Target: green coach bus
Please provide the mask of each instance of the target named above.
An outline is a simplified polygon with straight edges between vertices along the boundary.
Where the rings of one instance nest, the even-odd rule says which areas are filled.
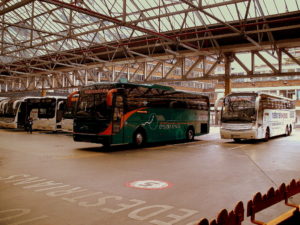
[[[210,106],[208,97],[200,94],[180,91],[175,90],[171,87],[153,84],[153,85],[126,83],[100,83],[84,87],[80,90],[75,114],[73,130],[74,141],[100,143],[107,147],[113,144],[134,144],[138,147],[148,143],[177,140],[183,140],[192,141],[195,136],[206,134],[209,132],[209,113]]]

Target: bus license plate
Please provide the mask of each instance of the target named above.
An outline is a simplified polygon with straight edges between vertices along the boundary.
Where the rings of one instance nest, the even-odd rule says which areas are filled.
[[[240,138],[240,135],[231,135],[231,138],[234,138],[232,139],[236,138]]]

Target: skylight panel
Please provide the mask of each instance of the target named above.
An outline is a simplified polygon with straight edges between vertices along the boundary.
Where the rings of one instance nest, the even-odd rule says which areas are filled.
[[[143,13],[146,14],[144,15],[151,17],[158,15],[153,11],[147,11]]]
[[[209,17],[202,13],[199,14],[202,15],[202,19],[203,19],[206,25],[212,24],[217,22],[213,19]]]
[[[42,40],[40,39],[37,39],[33,40],[32,44],[36,45],[37,44],[42,43]],[[43,45],[42,47],[44,47]]]
[[[239,10],[239,8],[238,8],[233,4],[225,6],[227,10],[227,11],[230,15],[230,17],[231,17],[233,21],[239,20],[239,16],[237,10]]]
[[[126,1],[126,10],[127,14],[129,13],[133,13],[137,11],[134,9],[136,9],[134,5],[131,1]]]
[[[113,6],[112,11],[113,9],[116,13],[123,14],[123,2],[122,0],[120,4],[120,2],[115,2],[115,4]],[[126,9],[127,11],[127,7],[126,5]]]
[[[5,14],[4,19],[5,22],[12,23],[17,23],[18,21],[18,20],[15,15],[14,15],[10,13],[11,14]]]
[[[156,7],[161,6],[163,5],[161,1],[162,0],[144,0],[145,4],[146,6],[147,4],[146,8],[149,9]],[[141,5],[143,5],[142,3]]]
[[[167,19],[169,18],[165,17],[160,20],[160,25],[157,30],[160,32],[165,32],[171,30],[172,30],[172,25],[174,25],[173,23],[171,26],[171,22]],[[157,19],[154,21],[158,21],[155,23],[159,23],[159,21]],[[174,21],[174,19],[169,19],[172,21]]]
[[[3,38],[5,42],[13,44],[13,42],[11,38],[7,33],[8,32],[4,32]]]
[[[37,29],[44,29],[44,25],[49,21],[49,18],[44,15],[43,16],[39,16],[39,17],[34,19],[34,24]],[[52,28],[50,31],[53,32]]]
[[[133,14],[128,16],[127,16],[126,20],[129,21],[133,21],[138,19],[138,14]]]
[[[245,3],[241,2],[243,3],[238,3],[236,8],[234,10],[236,14],[237,17],[238,17],[237,13],[240,13],[239,14],[240,18],[243,19],[245,18],[246,11],[246,7]],[[236,10],[237,7],[238,11],[238,12]]]
[[[217,7],[213,8],[209,8],[208,10],[205,11],[210,11],[209,13],[213,15],[217,18],[223,21],[227,21],[226,20],[223,14],[219,8]]]
[[[265,16],[272,15],[277,13],[276,10],[276,8],[274,4],[274,0],[262,0],[264,1],[260,1],[259,4],[263,12],[263,15],[261,15],[261,12],[260,14],[261,16]]]
[[[175,8],[175,11],[180,11],[190,8],[187,4],[175,4],[170,7],[173,7]]]
[[[88,4],[86,4],[90,7],[89,8],[93,9],[93,11],[97,12],[102,14],[109,15],[109,12],[107,8],[101,1],[100,5],[98,1],[90,0]]]
[[[190,15],[187,15],[185,25],[184,23],[184,28],[188,28],[195,27],[195,24],[194,19],[191,18]]]
[[[175,30],[178,29],[180,29],[182,25],[183,21],[184,23],[184,18],[185,14],[175,14],[177,15],[173,15],[172,18],[174,18],[174,22],[173,25]]]
[[[230,17],[230,12],[228,12],[228,8],[227,10],[226,6],[222,6],[214,8],[219,12],[220,18],[223,18],[223,21],[232,21],[232,17]]]
[[[257,17],[257,13],[253,0],[252,2],[251,0],[249,9],[248,13],[248,17],[246,18],[253,18]],[[246,4],[245,2],[245,6],[246,8]]]
[[[140,9],[144,10],[148,7],[147,6],[146,4],[139,4],[138,7],[139,5]]]
[[[292,0],[290,0],[287,5],[287,7],[289,12],[297,11],[298,9],[297,2]]]
[[[276,3],[277,8],[279,12],[280,13],[284,13],[288,12],[288,10],[286,2],[283,0],[276,1],[274,0]],[[290,3],[291,0],[289,0]]]

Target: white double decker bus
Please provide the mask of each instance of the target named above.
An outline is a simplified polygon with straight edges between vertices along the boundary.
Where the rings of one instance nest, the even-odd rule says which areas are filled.
[[[263,139],[267,142],[270,137],[286,134],[284,135],[289,136],[293,131],[296,118],[295,111],[295,105],[293,100],[279,96],[272,95],[264,93],[246,92],[241,92],[239,93],[232,93],[224,97],[221,115],[221,123],[220,134],[222,139],[233,139],[237,142],[243,139]]]

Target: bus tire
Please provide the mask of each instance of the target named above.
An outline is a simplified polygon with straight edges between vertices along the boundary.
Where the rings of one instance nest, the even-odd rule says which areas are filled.
[[[140,129],[136,130],[133,136],[133,143],[135,146],[136,147],[141,147],[145,145],[146,141],[146,135],[144,130],[143,129]]]
[[[289,130],[289,135],[291,135],[293,130],[292,125],[290,125]]]
[[[286,125],[285,134],[285,136],[289,136],[290,134],[290,129],[288,125]]]
[[[189,141],[193,141],[194,139],[195,133],[194,128],[190,126],[187,130],[186,135],[186,140]]]
[[[110,150],[111,145],[109,141],[106,141],[102,143],[104,149],[106,150]]]
[[[266,130],[264,141],[266,142],[269,141],[270,137],[270,133],[269,126]]]
[[[241,141],[241,139],[239,138],[234,138],[234,140],[236,143],[240,143]]]

